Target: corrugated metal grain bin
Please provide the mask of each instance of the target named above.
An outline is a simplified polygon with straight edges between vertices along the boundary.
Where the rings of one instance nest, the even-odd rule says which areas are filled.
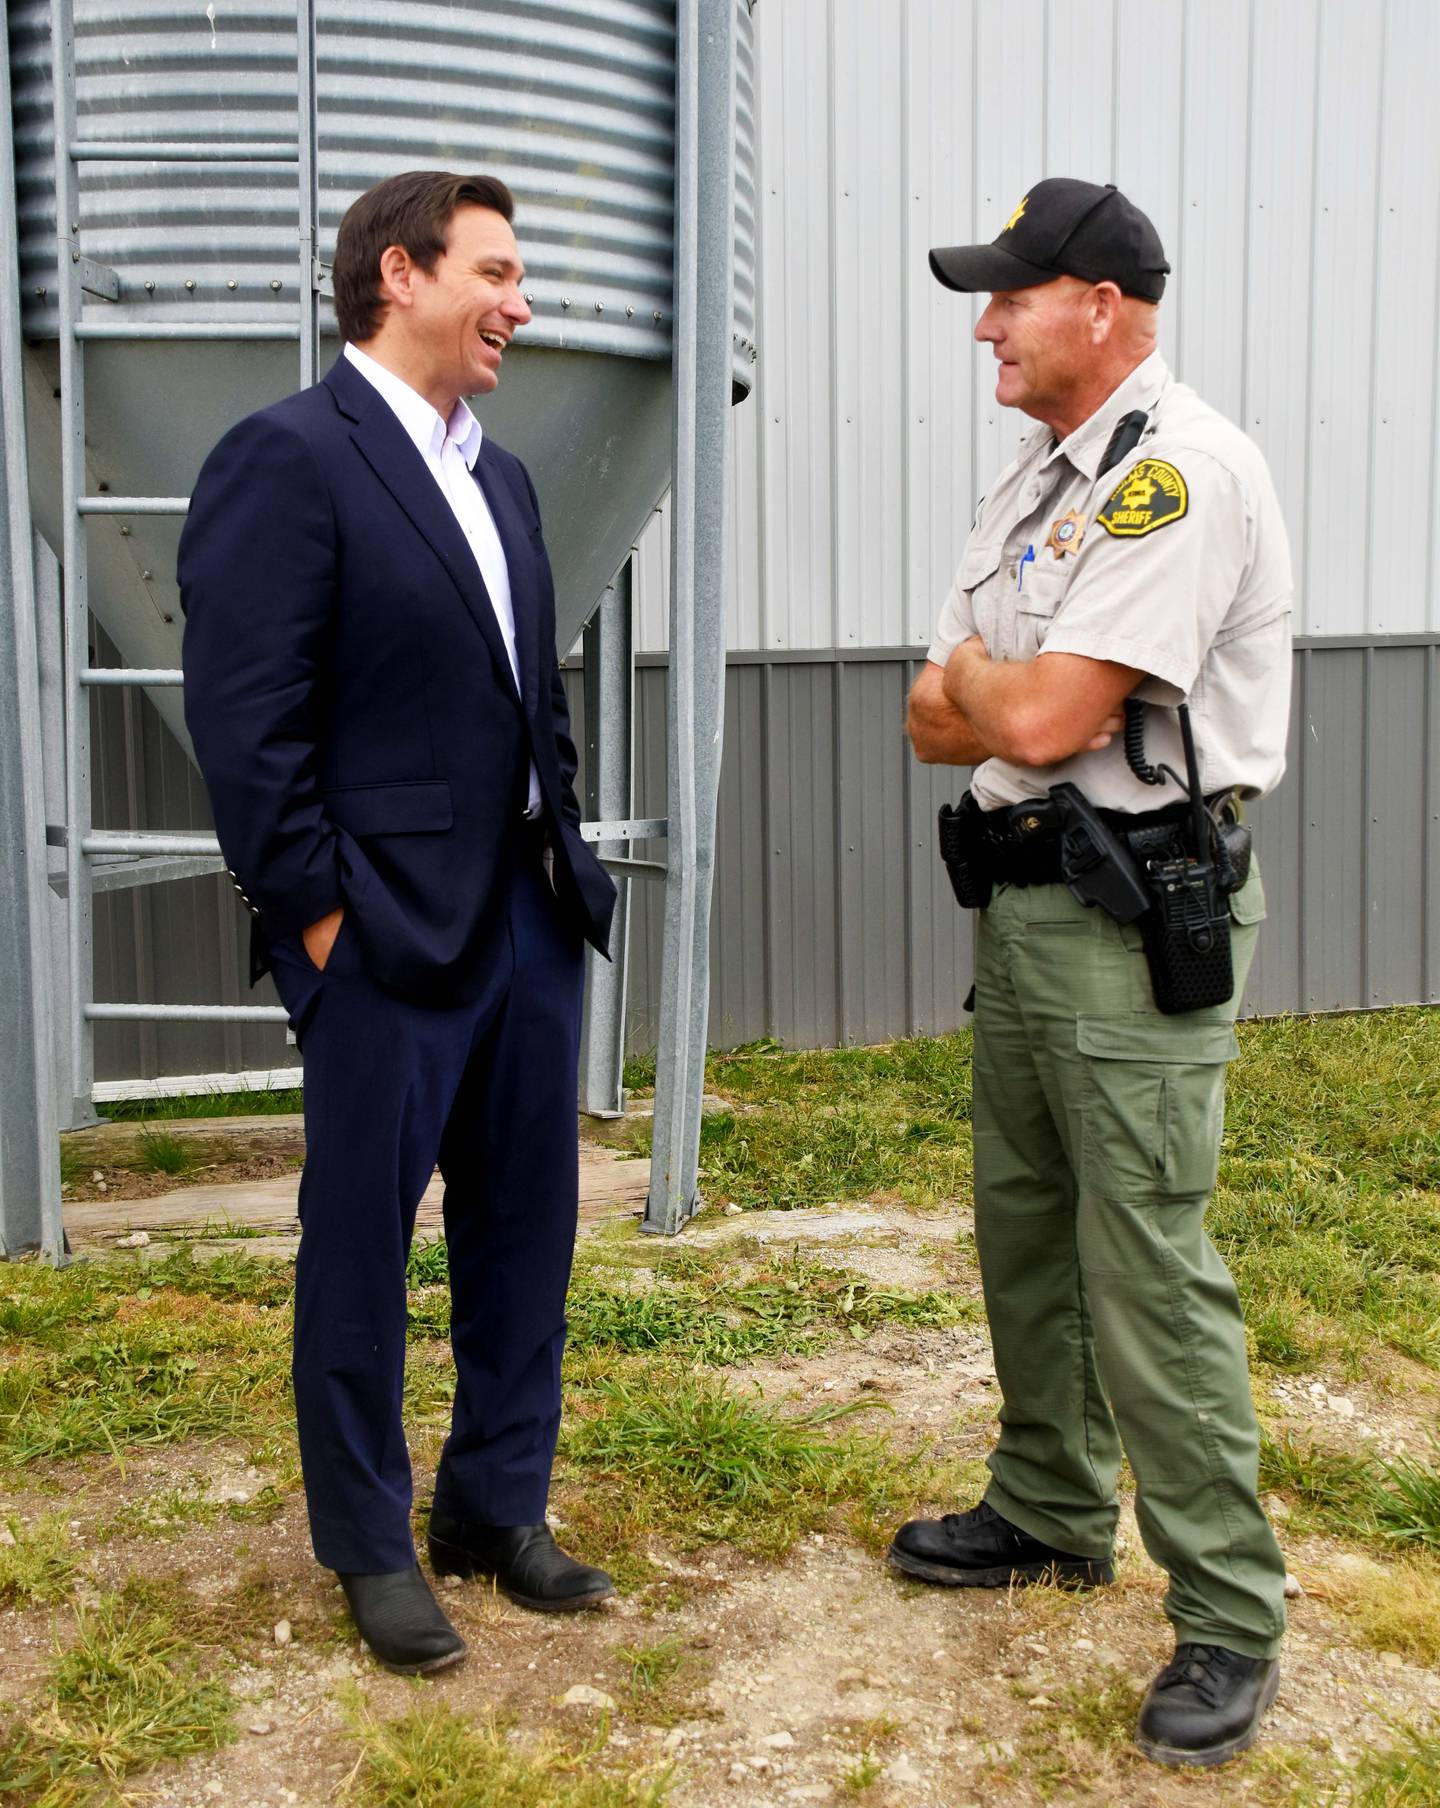
[[[557,579],[561,640],[568,645],[669,481],[675,0],[466,0],[320,0],[317,12],[321,261],[328,260],[340,214],[360,191],[387,174],[416,167],[488,170],[511,183],[535,320],[507,360],[505,383],[479,407],[486,428],[528,462],[538,487]],[[86,319],[250,323],[294,319],[297,307],[296,181],[294,167],[117,161],[83,165],[78,239],[86,257],[119,273],[119,301],[87,299]],[[284,0],[177,5],[171,0],[76,0],[79,130],[86,140],[233,144],[293,141],[296,132],[295,9]],[[294,345],[238,340],[175,344],[91,342],[86,349],[88,488],[130,495],[187,494],[205,451],[234,419],[296,387]],[[46,0],[19,0],[9,10],[36,518],[52,545],[60,545],[50,21]],[[173,577],[177,523],[153,519],[91,521],[92,604],[130,665],[177,664],[179,620]],[[738,0],[739,44],[735,353],[737,391],[748,389],[754,352],[752,45],[748,0]],[[178,697],[158,699],[178,726]]]

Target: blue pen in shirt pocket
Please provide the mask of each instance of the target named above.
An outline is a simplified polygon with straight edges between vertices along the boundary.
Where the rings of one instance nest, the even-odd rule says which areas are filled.
[[[1033,544],[1027,546],[1025,553],[1019,561],[1017,579],[1017,591],[1023,592],[1023,583],[1026,565],[1034,562],[1035,556]]]

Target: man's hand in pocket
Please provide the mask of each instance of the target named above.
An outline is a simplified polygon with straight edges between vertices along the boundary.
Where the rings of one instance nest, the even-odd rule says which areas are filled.
[[[326,967],[344,916],[344,907],[339,907],[305,928],[301,934],[307,955],[314,966],[322,972]]]

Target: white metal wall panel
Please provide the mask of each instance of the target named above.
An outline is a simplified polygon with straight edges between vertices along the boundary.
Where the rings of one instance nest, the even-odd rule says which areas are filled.
[[[1378,120],[1385,32],[1381,9],[1322,6],[1319,15],[1317,162],[1312,265],[1313,354],[1308,477],[1305,499],[1305,532],[1311,588],[1306,623],[1316,633],[1357,632],[1364,626],[1367,550],[1364,530],[1373,358]]]
[[[969,107],[959,102],[958,84],[972,57],[975,24],[972,0],[958,0],[950,7],[911,6],[904,9],[905,81],[904,135],[906,232],[896,282],[905,304],[897,319],[903,363],[906,436],[903,609],[895,641],[922,647],[929,644],[937,606],[953,575],[960,537],[968,526],[977,493],[971,427],[975,411],[975,365],[968,336],[972,315],[934,281],[916,247],[952,242],[958,216],[969,218],[974,177],[973,121]],[[895,617],[881,605],[867,623],[867,636]]]
[[[1378,634],[1440,627],[1440,599],[1431,585],[1427,612],[1424,584],[1435,525],[1424,478],[1440,460],[1436,399],[1440,256],[1440,165],[1434,75],[1440,59],[1440,9],[1433,0],[1391,0],[1385,35],[1380,117],[1379,176],[1374,265],[1375,320],[1371,402],[1370,506],[1365,517],[1368,558],[1366,628]]]
[[[834,226],[830,291],[832,442],[834,450],[834,616],[829,645],[848,649],[865,644],[875,615],[894,612],[901,593],[903,504],[902,471],[904,359],[894,326],[903,320],[901,274],[908,262],[903,201],[902,62],[894,0],[857,0],[833,11],[832,183]]]
[[[1249,0],[1206,0],[1183,7],[1184,66],[1181,206],[1178,234],[1164,241],[1174,272],[1166,289],[1179,297],[1177,367],[1204,398],[1234,420],[1240,417],[1244,305],[1248,142]]]
[[[1186,110],[1185,32],[1187,0],[1159,0],[1141,15],[1128,5],[1122,6],[1116,28],[1113,106],[1114,162],[1102,179],[1115,181],[1153,220],[1173,266],[1182,236],[1184,141]],[[1172,277],[1160,312],[1159,347],[1173,368],[1176,363],[1184,305],[1183,287]],[[1080,164],[1069,162],[1066,146],[1056,144],[1046,173],[1082,174]]]
[[[957,201],[953,231],[941,242],[957,243],[992,239],[1047,165],[1045,154],[1046,0],[1010,0],[1003,5],[977,0],[974,62],[971,69],[970,97],[975,137],[974,180],[969,208]],[[972,433],[976,494],[971,507],[995,473],[1013,457],[1017,443],[1029,422],[994,402],[994,352],[986,346],[972,352],[977,367]],[[957,334],[967,331],[981,304],[944,291]],[[909,251],[924,271],[927,247],[912,246]],[[957,104],[963,104],[964,84],[957,81]],[[953,552],[958,556],[960,537],[952,532]]]
[[[1116,181],[1153,217],[1176,268],[1161,313],[1161,347],[1179,375],[1253,434],[1269,457],[1295,545],[1299,631],[1318,635],[1440,632],[1440,382],[1436,338],[1440,260],[1440,114],[1430,92],[1440,53],[1437,0],[1156,0],[1140,11],[1117,0],[768,0],[755,11],[759,92],[758,387],[736,414],[737,505],[729,636],[737,650],[924,648],[978,497],[1010,454],[1026,420],[993,403],[993,354],[969,341],[979,306],[934,284],[925,260],[931,244],[990,238],[1039,175],[1069,173]],[[647,542],[637,591],[642,648],[663,650],[665,614],[655,589],[666,554]]]
[[[1291,540],[1297,596],[1303,609],[1309,590],[1306,541],[1303,531],[1308,466],[1312,312],[1311,308],[1319,0],[1269,0],[1255,11],[1252,53],[1249,187],[1243,333],[1245,413],[1239,423],[1264,445]]]

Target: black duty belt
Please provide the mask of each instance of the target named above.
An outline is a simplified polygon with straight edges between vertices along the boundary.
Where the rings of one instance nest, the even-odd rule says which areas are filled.
[[[1061,817],[1049,798],[1030,800],[1000,809],[979,812],[977,825],[987,847],[989,868],[994,882],[1024,887],[1062,882],[1061,859]],[[1189,812],[1189,803],[1181,802],[1155,811],[1132,813],[1096,808],[1096,814],[1111,828],[1123,836],[1139,854],[1150,842],[1157,855],[1165,851],[1184,831]],[[1239,812],[1231,792],[1223,791],[1207,799],[1213,810],[1230,812],[1235,820]]]

